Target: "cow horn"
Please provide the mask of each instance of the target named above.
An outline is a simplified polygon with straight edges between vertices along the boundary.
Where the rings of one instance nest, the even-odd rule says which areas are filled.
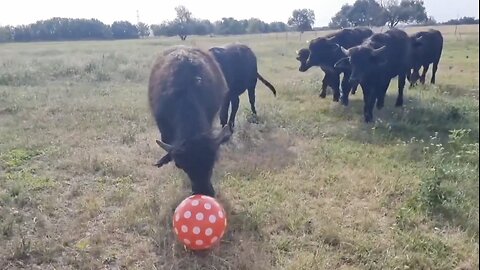
[[[422,41],[424,37],[422,36],[420,36],[416,38],[417,43],[418,42],[421,42]]]
[[[385,51],[386,47],[385,45],[377,49],[374,49],[372,55],[376,56],[380,54],[384,51]]]
[[[169,153],[173,151],[174,147],[173,146],[163,142],[159,140],[156,140],[156,143],[163,149]]]
[[[298,55],[299,54],[299,50],[296,50],[296,54]]]
[[[340,46],[341,49],[343,53],[347,56],[349,55],[349,50],[346,49],[342,46]]]

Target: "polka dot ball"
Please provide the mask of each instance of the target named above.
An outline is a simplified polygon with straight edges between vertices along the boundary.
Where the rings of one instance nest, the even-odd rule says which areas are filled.
[[[221,205],[213,198],[205,195],[192,195],[181,202],[174,212],[173,223],[175,233],[180,242],[184,244],[188,248],[192,250],[203,250],[208,249],[217,243],[223,236],[226,230],[227,222],[225,211]]]

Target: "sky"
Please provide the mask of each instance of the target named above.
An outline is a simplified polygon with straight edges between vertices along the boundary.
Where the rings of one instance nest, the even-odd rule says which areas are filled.
[[[126,20],[133,23],[137,23],[137,9],[141,21],[150,24],[158,24],[166,20],[172,20],[175,16],[174,6],[185,5],[195,18],[208,19],[212,21],[219,20],[223,17],[232,17],[236,19],[248,19],[253,17],[258,18],[266,22],[279,21],[286,22],[294,9],[307,8],[314,10],[316,18],[315,26],[326,26],[343,4],[355,2],[355,0],[251,0],[238,0],[234,1],[224,0],[159,0],[155,1],[147,0],[83,0],[79,1],[65,0],[0,0],[0,25],[15,25],[32,23],[38,20],[43,20],[55,17],[84,18],[95,18],[109,24],[117,20]],[[428,15],[433,17],[439,22],[464,16],[479,17],[479,0],[424,0]]]

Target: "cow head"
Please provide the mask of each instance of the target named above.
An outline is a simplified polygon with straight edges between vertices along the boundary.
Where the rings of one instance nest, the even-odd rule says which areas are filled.
[[[171,145],[161,141],[157,140],[157,144],[167,152],[167,154],[163,159],[168,156],[174,161],[176,166],[184,171],[188,175],[192,185],[192,194],[201,194],[210,196],[214,196],[215,194],[211,181],[211,177],[219,146],[229,140],[232,134],[231,126],[226,125],[218,135],[214,137],[210,134],[202,134],[182,142],[177,145]]]
[[[307,61],[309,57],[310,52],[309,49],[305,48],[302,48],[296,52],[297,56],[296,58],[300,63],[299,71],[302,72],[304,72],[308,70],[311,66],[307,65]]]
[[[213,55],[215,59],[221,66],[226,65],[227,61],[227,56],[225,48],[219,47],[213,47],[209,49],[209,52]]]
[[[343,52],[347,57],[341,59],[336,63],[334,67],[340,69],[350,69],[351,71],[350,79],[351,83],[360,83],[364,81],[372,74],[373,74],[380,69],[383,68],[386,63],[386,59],[384,55],[386,47],[384,46],[377,49],[365,46],[358,46],[347,50],[341,46]]]
[[[410,38],[411,44],[411,67],[413,70],[411,74],[410,75],[409,79],[411,86],[415,85],[420,78],[419,70],[421,66],[421,62],[418,61],[420,60],[425,52],[424,40],[423,36],[414,36]]]
[[[310,53],[308,58],[306,62],[306,65],[311,67],[312,66],[331,67],[334,63],[332,63],[332,59],[335,59],[340,52],[340,48],[338,44],[333,41],[333,37],[329,38],[318,38],[310,42],[309,49]]]

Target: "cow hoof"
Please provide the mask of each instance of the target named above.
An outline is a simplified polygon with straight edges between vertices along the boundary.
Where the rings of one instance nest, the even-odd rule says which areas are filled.
[[[335,102],[339,102],[339,97],[334,97],[333,100]]]
[[[373,116],[371,115],[364,115],[364,119],[366,123],[371,123],[373,120]]]
[[[251,116],[247,118],[247,122],[254,124],[258,124],[259,122],[258,118],[256,114],[252,114]]]
[[[326,98],[326,93],[322,93],[318,96],[321,98]]]

